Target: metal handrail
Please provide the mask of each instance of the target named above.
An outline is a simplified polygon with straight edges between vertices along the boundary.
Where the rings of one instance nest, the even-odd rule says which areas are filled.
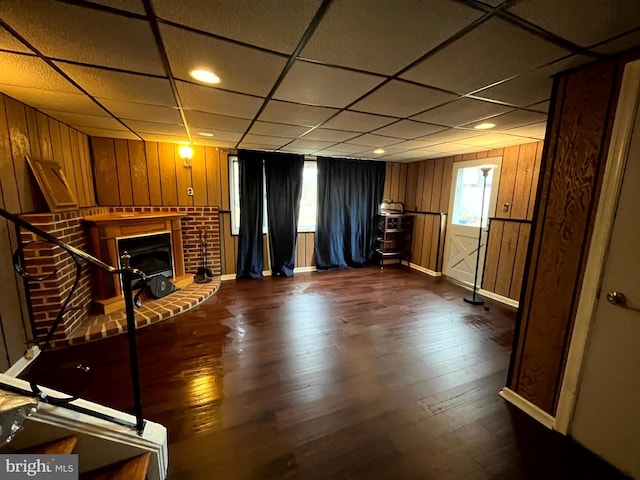
[[[120,275],[122,281],[126,313],[130,366],[136,422],[135,428],[140,436],[144,429],[144,420],[142,412],[134,306],[141,305],[139,297],[146,285],[146,277],[143,272],[130,266],[130,257],[126,251],[121,257],[121,268],[116,268],[75,247],[67,244],[49,233],[44,231],[15,215],[1,208],[0,215],[17,226],[33,233],[42,239],[35,241],[49,243],[57,246],[67,252],[73,260],[76,267],[76,277],[69,294],[65,300],[52,325],[43,340],[36,340],[28,342],[38,344],[42,350],[46,350],[50,345],[51,339],[66,313],[71,310],[68,306],[77,288],[82,271],[81,259],[113,275]],[[39,282],[49,278],[56,273],[56,270],[45,276],[39,277],[28,273],[24,265],[23,254],[26,247],[35,242],[20,243],[13,255],[14,267],[17,273],[28,281]],[[65,399],[53,398],[45,394],[35,383],[31,382],[32,394],[44,402],[59,405],[70,404],[76,397]],[[140,288],[134,298],[132,284],[135,279],[142,280]]]

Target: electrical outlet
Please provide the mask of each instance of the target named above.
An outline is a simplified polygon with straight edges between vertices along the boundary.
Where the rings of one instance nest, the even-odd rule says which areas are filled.
[[[188,187],[187,190],[187,195],[189,196],[193,196],[194,194],[193,188],[192,187]]]
[[[504,203],[503,206],[502,211],[505,213],[509,212],[510,206],[510,204],[508,203]]]

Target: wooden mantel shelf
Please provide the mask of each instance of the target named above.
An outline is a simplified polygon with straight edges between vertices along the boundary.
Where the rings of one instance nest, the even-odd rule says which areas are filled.
[[[120,223],[139,221],[162,219],[183,218],[187,216],[187,215],[181,213],[167,212],[129,212],[125,213],[110,213],[87,216],[83,218],[84,221],[95,224]]]

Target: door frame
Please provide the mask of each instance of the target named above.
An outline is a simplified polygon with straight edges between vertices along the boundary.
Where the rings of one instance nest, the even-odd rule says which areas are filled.
[[[563,378],[553,428],[564,435],[570,433],[585,362],[585,354],[596,314],[601,285],[616,214],[631,139],[640,96],[640,60],[628,63],[625,67],[616,111],[610,146],[606,161],[602,186],[581,290]]]
[[[457,168],[480,167],[486,165],[491,165],[495,167],[493,174],[491,193],[489,199],[488,217],[495,215],[495,211],[497,204],[501,176],[502,156],[495,156],[480,159],[454,162],[452,172],[450,195],[445,233],[444,247],[442,269],[442,274],[454,282],[468,288],[473,287],[454,278],[449,276],[446,271],[447,262],[449,257],[451,243],[450,239],[453,216],[457,179]],[[483,268],[478,270],[479,280],[479,290],[481,287],[484,268],[484,263],[482,263]],[[484,228],[484,233],[488,232],[489,222],[487,218],[487,227]],[[488,234],[485,240],[485,252],[488,242]],[[484,262],[484,258],[481,254],[481,261]],[[481,230],[484,227],[480,226]]]

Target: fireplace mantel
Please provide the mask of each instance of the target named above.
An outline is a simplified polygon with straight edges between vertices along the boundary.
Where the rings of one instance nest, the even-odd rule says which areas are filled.
[[[185,274],[181,219],[188,216],[182,213],[172,212],[115,212],[87,216],[83,218],[89,229],[90,244],[94,255],[106,263],[115,266],[119,266],[118,238],[141,236],[170,231],[173,260],[174,280],[184,280]],[[95,280],[94,301],[100,312],[106,314],[121,308],[123,304],[121,284],[118,277],[95,270]]]

